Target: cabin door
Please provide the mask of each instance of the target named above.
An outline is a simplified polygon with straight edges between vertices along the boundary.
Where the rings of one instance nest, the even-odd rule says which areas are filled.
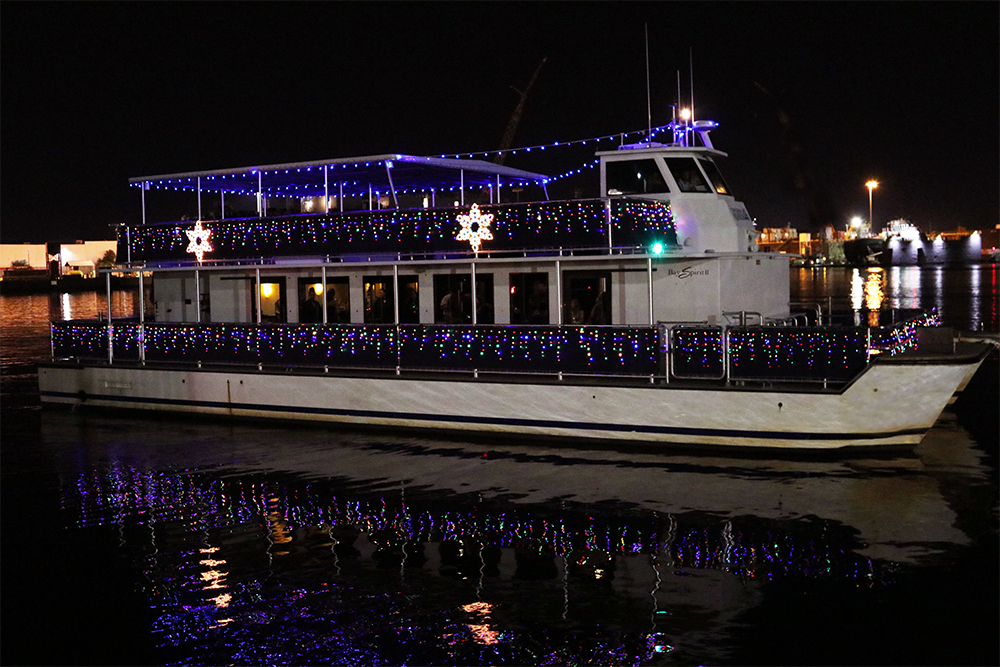
[[[251,302],[250,306],[253,322],[258,321],[257,312],[257,293],[259,290],[260,300],[260,322],[282,323],[287,322],[287,299],[285,281],[284,277],[261,275],[259,286],[254,279],[255,290],[250,292]]]

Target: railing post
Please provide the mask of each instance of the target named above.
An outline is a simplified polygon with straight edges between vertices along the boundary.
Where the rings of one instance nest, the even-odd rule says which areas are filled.
[[[477,303],[476,280],[476,268],[474,260],[471,264],[471,279],[472,301],[472,314],[471,319],[473,327],[477,325]]]
[[[659,325],[658,328],[658,333],[661,337],[663,349],[664,367],[664,373],[665,383],[669,384],[671,372],[671,362],[672,350],[670,344],[670,330],[663,325]]]
[[[139,360],[143,365],[145,362],[145,343],[144,320],[145,311],[144,294],[144,281],[143,272],[140,268],[139,273],[139,317],[138,336]]]
[[[110,366],[113,362],[113,335],[112,312],[111,279],[110,270],[106,275],[107,306],[108,328],[107,326],[108,336],[108,362]]]
[[[729,328],[723,324],[722,329],[723,375],[724,380],[728,385],[730,378],[730,361],[729,338]]]
[[[608,245],[609,255],[612,254],[613,247],[612,238],[612,210],[611,199],[609,198],[605,200],[606,219],[607,227]]]
[[[651,327],[654,325],[654,313],[653,290],[652,263],[651,257],[647,257],[648,288],[649,314],[649,323]]]

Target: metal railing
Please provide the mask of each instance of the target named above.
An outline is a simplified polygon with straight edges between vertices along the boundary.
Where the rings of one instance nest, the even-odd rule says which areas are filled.
[[[761,382],[846,383],[863,370],[875,354],[893,354],[917,346],[916,321],[889,327],[826,327],[660,323],[653,327],[592,326],[325,324],[167,323],[87,320],[52,323],[52,359],[100,360],[106,363],[176,363],[238,366],[247,368],[362,369],[402,372],[421,371],[535,375],[647,378],[651,381],[700,380],[728,383]]]

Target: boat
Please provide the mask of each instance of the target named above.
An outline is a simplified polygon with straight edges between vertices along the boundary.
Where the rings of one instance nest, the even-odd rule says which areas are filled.
[[[479,154],[428,156],[388,154],[131,178],[143,201],[143,219],[118,227],[118,264],[103,271],[108,284],[108,313],[99,320],[52,322],[52,360],[39,366],[40,397],[45,407],[146,410],[245,419],[271,419],[496,437],[681,446],[812,450],[916,445],[973,375],[992,346],[959,341],[928,312],[883,322],[839,322],[820,306],[790,304],[787,255],[757,251],[755,223],[721,175],[726,153],[715,148],[709,134],[718,124],[682,116],[655,130],[672,134],[664,144],[653,133],[600,150],[587,166],[600,184],[594,198],[549,198],[559,178],[491,162]],[[197,217],[171,222],[146,222],[146,196],[174,190],[197,199]],[[139,278],[138,317],[111,319],[111,275]],[[202,215],[206,195],[214,209]]]

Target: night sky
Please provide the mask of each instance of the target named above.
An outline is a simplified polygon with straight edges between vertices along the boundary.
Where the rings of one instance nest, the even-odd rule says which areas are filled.
[[[408,3],[404,4],[292,3],[4,3],[0,4],[0,101],[0,242],[11,243],[113,238],[112,224],[140,222],[140,193],[126,182],[136,176],[389,153],[428,155],[497,149],[522,89],[545,56],[513,143],[523,147],[644,129],[648,123],[644,25],[648,25],[653,126],[669,122],[681,70],[685,105],[690,97],[689,57],[692,53],[697,117],[721,123],[712,136],[716,147],[731,155],[722,166],[731,187],[763,228],[790,225],[806,232],[829,222],[842,229],[852,215],[868,216],[867,179],[881,181],[874,195],[875,227],[902,216],[926,230],[991,228],[998,223],[1000,176],[1000,3],[898,3]],[[511,156],[506,164],[555,176],[593,157],[585,153],[550,151]]]

